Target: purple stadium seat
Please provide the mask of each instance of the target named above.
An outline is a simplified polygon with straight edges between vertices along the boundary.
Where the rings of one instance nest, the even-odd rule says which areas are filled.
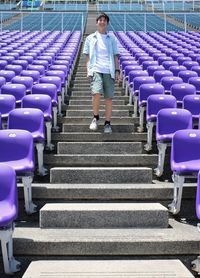
[[[153,77],[147,76],[138,76],[133,79],[133,83],[132,92],[130,92],[129,97],[129,103],[131,106],[133,101],[134,105],[134,115],[137,116],[138,101],[138,97],[139,89],[142,84],[155,84],[155,79]]]
[[[62,85],[61,87],[62,82],[60,77],[56,76],[44,76],[40,78],[40,83],[46,84],[45,83],[49,84],[53,84],[56,85],[57,89],[58,99],[58,114],[61,115],[62,115],[61,110],[62,96],[61,98]]]
[[[0,111],[2,120],[7,120],[8,115],[11,110],[15,109],[16,103],[15,97],[11,95],[1,95],[0,93]]]
[[[176,99],[174,96],[168,95],[164,95],[160,94],[162,95],[150,95],[147,100],[146,116],[147,128],[147,144],[145,145],[145,149],[146,151],[150,151],[152,148],[152,147],[153,127],[156,125],[157,117],[158,112],[162,109],[165,108],[176,108]]]
[[[199,95],[200,91],[200,77],[191,77],[190,79],[189,77],[189,82],[187,83],[194,85],[196,89],[196,93],[198,93]]]
[[[19,109],[15,109],[10,112],[8,118],[8,128],[11,129],[20,129],[29,131],[32,134],[34,142],[36,145],[37,152],[38,156],[38,171],[39,175],[43,176],[47,174],[47,170],[44,167],[43,159],[44,143],[45,139],[44,130],[44,116],[43,112],[39,109],[33,108],[21,108]]]
[[[20,75],[20,74],[22,70],[22,66],[20,65],[7,65],[6,67],[5,65],[5,70],[10,70],[15,72],[15,75]]]
[[[129,89],[130,87],[131,89],[133,85],[133,81],[135,77],[142,76],[148,76],[148,72],[147,71],[139,70],[133,70],[129,72],[128,77],[128,81],[125,88],[125,95],[128,95]]]
[[[26,92],[29,93],[31,92],[33,84],[33,78],[29,76],[15,76],[12,80],[11,82],[14,84],[23,84],[26,88]]]
[[[198,77],[198,75],[195,71],[185,70],[187,71],[183,70],[185,71],[180,71],[178,75],[180,77],[183,79],[183,82],[187,83],[189,79],[189,78],[194,77]]]
[[[150,95],[157,94],[164,94],[164,88],[162,85],[158,84],[142,84],[139,89],[138,100],[139,112],[140,118],[139,123],[138,132],[143,132],[144,118],[144,113],[146,110],[147,100]]]
[[[142,67],[137,64],[138,65],[127,65],[125,66],[123,71],[122,72],[123,77],[122,88],[124,88],[128,85],[127,80],[128,82],[128,76],[130,71],[135,70],[142,70]]]
[[[181,65],[179,66],[172,66],[168,69],[173,73],[174,76],[178,76],[179,72],[182,71],[187,70],[186,67],[185,67]]]
[[[3,56],[0,56],[0,60],[5,60],[9,63],[7,64],[12,64],[15,59],[15,57],[10,55],[9,54],[8,52],[7,55]]]
[[[33,82],[36,83],[39,81],[40,76],[40,72],[36,70],[22,70],[21,75],[22,76],[26,76],[31,77],[33,78]]]
[[[28,65],[27,70],[30,70],[37,71],[41,74],[39,75],[42,76],[45,74],[45,67],[42,65],[34,65],[30,64],[32,65]]]
[[[191,112],[194,122],[195,124],[198,120],[199,122],[200,108],[200,96],[198,95],[186,95],[183,99],[183,108],[186,109]]]
[[[186,70],[191,70],[193,66],[199,66],[198,62],[194,61],[185,61],[185,63],[184,61],[182,65],[186,67],[188,69]]]
[[[66,94],[67,84],[65,77],[65,75],[63,71],[57,70],[50,70],[46,71],[46,76],[52,77],[56,76],[54,77],[59,77],[61,80],[61,88],[62,86],[61,90],[62,102],[64,105],[64,99]]]
[[[4,77],[6,80],[6,82],[11,82],[11,81],[15,76],[15,72],[10,70],[0,70],[0,77]]]
[[[16,84],[8,83],[10,84],[6,84],[1,87],[1,94],[12,95],[15,97],[16,103],[16,104],[20,104],[22,99],[26,94],[26,89],[25,85],[21,84]]]
[[[55,84],[43,83],[45,84],[40,83],[33,86],[32,90],[32,94],[44,94],[50,96],[52,101],[53,115],[53,128],[54,130],[58,130],[59,129],[57,125],[57,124],[58,102],[57,88]]]
[[[34,59],[35,58],[29,55],[22,55],[24,56],[20,56],[20,60],[24,60],[28,62],[28,64],[32,64],[32,63]]]
[[[18,198],[17,193],[16,174],[14,169],[8,165],[1,163],[0,166],[0,197],[1,195],[0,202],[0,234],[2,253],[4,265],[4,270],[6,274],[10,275],[20,270],[20,262],[16,261],[13,255],[13,241],[12,237],[14,230],[14,221],[17,217],[18,213]]]
[[[46,127],[47,141],[46,149],[51,150],[53,150],[55,145],[51,144],[51,137],[52,119],[52,101],[50,96],[49,95],[41,94],[32,94],[30,95],[24,96],[24,98],[22,100],[22,108],[36,108],[40,109],[43,113]]]
[[[158,66],[158,62],[156,61],[149,60],[147,61],[143,61],[142,65],[143,69],[143,70],[147,70],[148,66]]]
[[[190,69],[193,71],[197,72],[198,76],[200,76],[200,66],[194,66]]]
[[[174,60],[170,57],[166,56],[163,55],[163,56],[158,57],[158,61],[159,65],[160,65],[164,64],[162,63],[168,61],[172,61]]]
[[[5,68],[7,64],[8,66],[8,62],[5,60],[0,60],[0,70],[6,69]]]
[[[183,83],[183,80],[179,77],[169,76],[164,77],[162,78],[160,83],[162,84],[165,89],[165,93],[170,93],[171,87],[174,84],[178,84]]]
[[[18,59],[20,60],[15,60],[11,63],[14,65],[21,65],[24,70],[27,69],[28,63],[28,61],[24,60],[22,60]]]
[[[193,60],[189,57],[181,56],[183,57],[179,57],[178,56],[177,61],[179,65],[184,65],[182,64],[186,61],[191,61]]]
[[[172,95],[176,98],[177,102],[178,105],[182,105],[183,99],[186,95],[192,95],[196,94],[196,90],[195,86],[192,85],[187,83],[182,83],[180,84],[175,84],[171,86],[171,95]]]
[[[183,184],[186,177],[196,177],[197,174],[200,168],[200,130],[192,129],[187,129],[185,130],[180,130],[175,133],[172,140],[171,155],[171,170],[173,171],[174,189],[174,197],[172,202],[169,206],[169,210],[174,214],[176,214],[180,211],[182,195]]]
[[[40,60],[36,59],[38,60],[34,60],[32,64],[33,65],[40,65],[44,66],[45,70],[48,70],[49,66],[49,64],[47,60]]]
[[[165,61],[162,63],[162,67],[163,66],[165,70],[170,70],[170,67],[173,66],[178,66],[178,62],[176,61]]]
[[[162,71],[166,69],[164,67],[160,65],[161,66],[157,65],[159,66],[149,66],[147,67],[147,71],[149,75],[149,76],[153,76],[155,71],[162,70]]]
[[[156,134],[157,146],[159,153],[158,161],[158,165],[155,171],[156,176],[160,177],[163,173],[163,172],[165,157],[166,148],[171,145],[172,138],[174,134],[177,130],[187,129],[191,129],[192,127],[192,114],[188,110],[176,108],[164,108],[159,111],[157,115]]]
[[[6,81],[5,77],[1,77],[0,75],[0,90],[1,92],[1,88],[6,82]]]
[[[34,167],[34,151],[33,138],[30,132],[25,130],[13,129],[7,129],[5,130],[0,130],[0,152],[1,154],[0,159],[0,163],[4,163],[14,168],[18,177],[22,177],[22,180],[24,187],[25,211],[29,214],[36,212],[36,207],[32,201],[31,184],[33,179]]]
[[[164,77],[168,77],[166,76],[171,77],[173,76],[173,73],[171,71],[167,70],[158,70],[154,72],[153,76],[156,82],[158,82],[158,83],[162,81],[160,80]]]

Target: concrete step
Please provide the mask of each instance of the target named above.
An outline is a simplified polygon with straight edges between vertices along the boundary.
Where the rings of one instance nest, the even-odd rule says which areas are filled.
[[[71,125],[72,124],[84,125],[88,125],[91,123],[93,115],[89,115],[91,116],[80,117],[82,116],[67,116],[59,118],[58,119],[58,123],[67,124]],[[139,121],[139,118],[137,117],[116,117],[113,116],[111,120],[111,124],[114,125],[138,125]],[[101,117],[99,121],[99,126],[104,125],[105,120],[104,117]]]
[[[44,272],[46,278],[61,278],[65,277],[72,278],[100,278],[98,277],[107,278],[118,278],[122,277],[127,278],[162,278],[166,277],[171,278],[177,277],[182,278],[190,278],[194,277],[181,262],[180,260],[94,260],[83,260],[85,261],[77,260],[63,260],[63,259],[59,261],[58,260],[44,261],[35,261],[30,264],[23,278],[37,278],[44,277]]]
[[[91,103],[91,99],[89,100],[70,100],[69,103],[70,107],[72,105],[89,105],[90,107]],[[125,101],[123,100],[118,100],[116,99],[112,101],[113,106],[118,105],[125,105]],[[102,100],[104,99],[100,100],[100,104],[102,105],[104,104],[104,100]]]
[[[69,105],[67,108],[67,110],[92,110],[92,105]],[[123,110],[127,109],[129,111],[133,111],[133,107],[132,105],[130,106],[125,106],[124,104],[122,105],[113,105],[112,108],[114,110]],[[100,105],[100,110],[101,110],[105,109],[105,105],[103,104]]]
[[[88,132],[89,130],[89,124],[73,124],[69,123],[71,124],[63,124],[63,128],[62,131],[65,132]],[[114,124],[112,122],[112,131],[115,132],[125,132],[130,133],[128,132],[133,132],[135,131],[135,127],[134,124],[122,124],[124,125]],[[102,122],[102,124],[98,126],[98,130],[103,132],[104,125]]]
[[[135,154],[96,154],[91,153],[87,154],[57,154],[53,155],[49,154],[44,155],[44,164],[48,165],[60,167],[76,167],[74,166],[82,167],[80,166],[87,167],[94,167],[92,166],[99,167],[121,167],[125,166],[134,167],[151,167],[156,168],[158,159],[158,156],[155,154],[150,155],[146,154],[139,154],[141,155]]]
[[[73,96],[73,95],[68,96],[70,100],[78,100],[83,101],[81,100],[85,101],[84,100],[92,101],[92,99],[91,94],[86,94],[82,96],[77,95]],[[122,100],[126,102],[124,103],[128,103],[128,98],[129,97],[125,96],[121,95],[123,96],[114,96],[113,100]],[[103,101],[103,98],[102,99]]]
[[[91,92],[91,89],[90,84],[76,84],[72,87],[72,91],[85,91],[90,90]],[[121,87],[120,89],[117,85],[115,88],[115,92],[121,92]]]
[[[92,115],[92,109],[90,110],[67,110],[66,112],[66,116],[74,116],[78,117],[80,116],[84,117],[88,117]],[[128,109],[122,109],[124,110],[120,109],[122,110],[112,110],[112,116],[115,117],[127,117],[129,116],[129,112]],[[99,114],[101,118],[104,115],[105,111],[103,110],[99,110]]]
[[[67,184],[63,183],[59,184],[49,183],[33,183],[32,186],[33,195],[33,199],[37,200],[43,200],[44,203],[49,202],[61,201],[61,202],[65,201],[69,202],[75,200],[75,201],[82,200],[82,201],[86,200],[92,202],[95,200],[104,201],[129,200],[133,201],[146,202],[162,202],[167,208],[167,204],[172,200],[173,196],[173,190],[174,186],[173,183],[167,182],[160,182],[155,180],[153,183],[137,184],[130,183],[116,184]],[[195,207],[196,183],[191,183],[189,184],[185,183],[183,191],[183,199],[188,198],[192,199]],[[20,199],[23,199],[24,193],[23,185],[18,183],[18,193]]]
[[[113,145],[113,142],[63,142],[59,142],[57,146],[57,153],[60,154],[90,154],[120,154],[125,154],[123,155],[132,154],[141,154],[142,152],[142,143],[140,142],[134,142],[130,143],[122,142],[115,142]]]
[[[169,224],[171,228],[162,229],[156,228],[144,229],[140,228],[134,229],[133,228],[123,229],[45,229],[25,227],[16,227],[14,233],[14,252],[15,256],[21,255],[26,256],[30,255],[49,256],[73,255],[82,256],[96,255],[101,256],[133,255],[152,256],[167,256],[192,255],[196,256],[199,255],[199,247],[200,235],[195,225],[186,225],[169,219]]]
[[[91,97],[91,90],[89,87],[88,90],[83,88],[84,89],[80,89],[79,92],[76,88],[76,90],[73,89],[71,96],[81,96],[79,97],[83,96],[86,96]],[[122,96],[122,93],[120,91],[116,91],[115,94],[116,97],[121,96]]]
[[[158,203],[101,203],[75,203],[65,204],[55,203],[53,204],[46,204],[40,211],[40,228],[81,228],[85,229],[90,228],[137,228],[141,227],[146,228],[168,228],[168,211],[165,207]]]
[[[89,131],[91,132],[69,132],[53,133],[52,136],[52,140],[55,141],[62,141],[71,142],[69,141],[78,142],[83,142],[87,141],[94,142],[98,141],[105,142],[136,142],[140,141],[145,142],[147,141],[147,134],[145,133],[119,133],[105,134],[103,132],[93,132]]]
[[[50,182],[53,183],[79,183],[77,184],[84,183],[122,183],[152,183],[152,168],[142,167],[97,167],[56,167],[50,169]]]

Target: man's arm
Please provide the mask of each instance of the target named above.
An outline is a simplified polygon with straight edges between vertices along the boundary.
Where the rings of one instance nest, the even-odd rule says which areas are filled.
[[[90,60],[89,55],[90,54],[86,54],[86,65],[87,73],[87,77],[90,79],[92,77],[88,76],[88,69]]]

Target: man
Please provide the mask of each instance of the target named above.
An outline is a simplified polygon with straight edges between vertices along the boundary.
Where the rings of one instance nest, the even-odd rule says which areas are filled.
[[[119,53],[116,40],[114,37],[107,33],[107,28],[109,21],[109,17],[105,13],[101,13],[96,19],[97,31],[87,37],[85,43],[83,52],[86,56],[87,74],[88,78],[91,83],[92,96],[93,112],[93,118],[89,128],[95,132],[98,128],[99,115],[100,99],[102,93],[104,95],[105,105],[105,116],[104,133],[112,133],[112,129],[110,124],[112,111],[112,100],[114,96],[114,92],[115,80],[119,82],[120,74],[118,60],[118,53]]]

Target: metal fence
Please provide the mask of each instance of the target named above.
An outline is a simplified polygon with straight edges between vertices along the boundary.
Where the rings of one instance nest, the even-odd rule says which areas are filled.
[[[0,31],[7,30],[11,31],[18,30],[22,32],[27,30],[32,31],[36,30],[43,31],[47,30],[52,31],[58,30],[62,32],[68,30],[72,31],[79,30],[83,32],[85,27],[86,19],[87,14],[82,12],[37,12],[0,12]]]
[[[110,19],[109,30],[114,31],[125,31],[123,32],[130,31],[165,31],[163,32],[172,31],[182,31],[186,32],[192,29],[200,29],[200,14],[198,13],[157,13],[147,12],[149,13],[141,12],[123,12],[125,13],[119,12],[108,12]]]

